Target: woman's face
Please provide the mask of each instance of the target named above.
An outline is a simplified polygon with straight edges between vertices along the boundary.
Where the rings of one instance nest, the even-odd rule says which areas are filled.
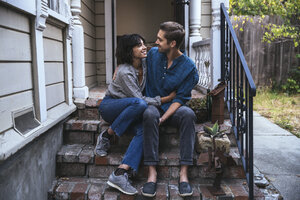
[[[146,58],[147,56],[147,49],[145,45],[144,44],[143,40],[141,40],[141,43],[139,45],[134,47],[133,50],[133,58],[139,59]]]

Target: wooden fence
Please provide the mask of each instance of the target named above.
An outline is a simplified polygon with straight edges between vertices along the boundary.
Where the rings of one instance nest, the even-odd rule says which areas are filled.
[[[300,65],[300,58],[296,59],[296,54],[300,54],[300,50],[299,46],[295,49],[293,41],[271,42],[273,43],[262,42],[264,30],[261,25],[271,23],[280,24],[281,22],[279,18],[270,16],[266,16],[260,23],[260,17],[256,16],[252,17],[248,16],[238,17],[232,16],[231,19],[234,28],[238,23],[238,26],[235,30],[250,70],[252,74],[256,86],[270,86],[274,80],[276,83],[280,83],[285,82],[288,76],[288,72],[292,69],[294,69]],[[244,29],[241,32],[240,28]]]

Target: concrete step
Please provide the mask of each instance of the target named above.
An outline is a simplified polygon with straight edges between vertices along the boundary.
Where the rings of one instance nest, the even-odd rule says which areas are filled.
[[[133,182],[133,186],[138,189],[138,194],[133,196],[123,194],[117,190],[108,186],[107,183],[107,179],[89,178],[63,177],[65,178],[59,178],[53,182],[52,186],[48,192],[48,200],[76,200],[80,199],[93,200],[111,200],[115,199],[122,200],[132,200],[149,199],[141,196],[142,185],[145,183],[146,179],[136,181],[135,179]],[[190,197],[184,199],[200,200],[209,200],[224,199],[228,200],[241,199],[248,199],[247,185],[244,179],[224,179],[221,183],[221,187],[225,193],[221,196],[217,196],[210,193],[208,189],[212,184],[212,180],[192,179],[190,181],[193,188],[193,195]],[[178,180],[173,179],[173,180],[158,179],[157,190],[156,197],[152,198],[158,200],[183,200],[183,198],[178,195]],[[255,199],[263,199],[263,194],[259,190],[255,190]]]
[[[72,144],[74,145],[64,145],[57,154],[56,159],[57,163],[56,172],[57,176],[77,176],[106,178],[117,166],[121,164],[126,147],[116,147],[111,149],[107,157],[99,157],[94,155],[94,145]],[[160,160],[158,165],[159,177],[168,178],[178,178],[180,166],[179,157],[179,148],[162,148],[159,156]],[[189,173],[191,177],[199,177],[213,178],[216,174],[209,169],[205,159],[201,154],[194,153],[194,165],[190,167]],[[240,162],[239,155],[236,153],[238,149],[232,148],[230,154],[230,160],[233,162],[228,162],[228,167],[225,168],[224,173],[224,177],[237,178],[243,178],[245,177],[243,169]],[[147,168],[141,164],[139,173],[138,174],[138,178],[147,178]]]

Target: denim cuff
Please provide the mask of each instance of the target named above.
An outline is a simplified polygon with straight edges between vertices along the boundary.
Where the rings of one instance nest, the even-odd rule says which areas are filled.
[[[193,165],[193,161],[181,160],[180,163],[182,165],[191,165],[189,166]]]
[[[158,161],[144,161],[144,165],[150,166],[154,166],[158,165]]]

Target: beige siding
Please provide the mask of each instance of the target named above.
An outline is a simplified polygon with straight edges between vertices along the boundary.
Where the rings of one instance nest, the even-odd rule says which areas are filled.
[[[33,105],[33,92],[32,69],[31,38],[30,25],[30,21],[29,17],[14,10],[0,6],[0,133],[13,127],[12,112]]]
[[[51,85],[46,87],[46,93],[47,105],[47,109],[54,108],[52,107],[56,106],[61,103],[65,101],[65,94],[64,83],[59,83],[57,84]]]
[[[96,0],[95,2],[96,26],[96,55],[97,75],[97,79],[98,85],[102,85],[106,83],[106,79],[105,72],[106,74],[105,55],[105,24],[104,19],[105,21],[104,14],[104,8],[105,2],[102,0]]]
[[[22,91],[29,90],[33,88],[32,81],[32,67],[31,63],[0,63],[0,86],[1,84],[0,91],[0,96],[8,95],[12,93],[16,93]]]
[[[43,32],[44,50],[45,75],[46,93],[46,100],[47,110],[52,108],[65,101],[65,93],[64,70],[64,45],[63,29],[54,25],[47,23],[45,31]]]
[[[45,84],[47,85],[56,83],[65,81],[64,80],[64,67],[63,63],[47,63],[46,61],[45,66]]]
[[[201,9],[201,26],[200,33],[203,39],[210,38],[210,30],[211,28],[212,18],[211,11],[212,13],[211,6],[211,0],[202,0]]]
[[[0,60],[11,61],[31,61],[31,51],[30,34],[28,33],[20,32],[13,30],[11,30],[5,27],[5,28],[0,27],[0,42],[1,46],[0,53]]]
[[[85,73],[86,79],[85,77],[86,84],[89,88],[93,87],[97,85],[96,62],[96,29],[95,25],[97,20],[95,17],[95,2],[90,0],[81,0],[81,10],[80,19],[82,23],[84,30],[84,45],[85,51],[84,49],[85,57],[85,69],[86,69]]]

